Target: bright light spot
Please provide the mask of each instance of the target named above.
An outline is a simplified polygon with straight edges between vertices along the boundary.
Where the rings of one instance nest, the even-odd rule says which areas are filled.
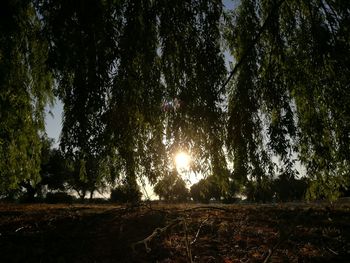
[[[191,160],[190,156],[186,153],[184,152],[180,152],[176,154],[175,159],[175,164],[177,169],[180,170],[187,170],[189,169],[189,165]]]

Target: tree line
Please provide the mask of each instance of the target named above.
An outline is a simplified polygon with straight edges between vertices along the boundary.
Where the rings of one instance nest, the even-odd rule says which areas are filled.
[[[310,199],[322,198],[335,199],[349,186],[350,86],[348,77],[350,72],[350,3],[346,0],[240,0],[232,11],[224,7],[225,1],[190,0],[186,1],[131,0],[23,0],[6,0],[1,3],[0,25],[0,196],[8,196],[17,191],[30,193],[53,177],[51,172],[44,176],[46,143],[44,122],[45,106],[53,102],[55,95],[63,102],[64,108],[60,148],[55,150],[69,170],[57,169],[65,181],[64,188],[73,187],[81,197],[121,184],[127,193],[137,192],[139,178],[147,179],[151,185],[159,185],[175,170],[173,159],[177,151],[186,151],[192,156],[191,171],[204,174],[217,185],[221,198],[252,189],[256,200],[270,192],[276,182],[286,180],[307,180],[306,197]],[[305,168],[305,179],[298,179],[298,162]],[[230,65],[224,64],[232,58]]]

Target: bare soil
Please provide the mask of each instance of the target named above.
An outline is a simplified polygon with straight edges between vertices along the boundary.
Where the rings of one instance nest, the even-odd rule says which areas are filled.
[[[192,262],[222,262],[226,263],[239,262],[350,262],[350,205],[304,204],[242,205],[196,205],[192,204],[172,205],[156,204],[131,207],[112,205],[58,205],[36,204],[30,205],[0,204],[0,262]]]

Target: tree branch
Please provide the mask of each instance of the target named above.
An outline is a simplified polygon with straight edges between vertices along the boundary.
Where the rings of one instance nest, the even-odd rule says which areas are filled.
[[[132,250],[135,252],[135,247],[140,244],[144,244],[145,247],[148,254],[151,250],[151,249],[148,245],[155,237],[159,236],[170,228],[178,224],[184,220],[182,218],[178,218],[174,220],[170,223],[170,224],[162,228],[156,228],[151,235],[150,235],[144,239],[133,243],[131,245]]]
[[[246,59],[251,51],[260,39],[262,34],[266,29],[273,16],[273,15],[281,6],[286,0],[280,0],[272,9],[270,13],[268,15],[262,26],[260,28],[257,34],[242,56],[236,64],[232,71],[230,73],[228,77],[221,87],[219,91],[220,94],[222,92],[233,77],[239,68],[243,63]]]

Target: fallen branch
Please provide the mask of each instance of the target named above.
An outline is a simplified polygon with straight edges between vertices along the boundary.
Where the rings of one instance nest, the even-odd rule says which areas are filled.
[[[135,242],[131,244],[131,247],[134,253],[136,251],[135,248],[136,246],[142,244],[144,245],[147,252],[148,253],[152,250],[149,246],[149,242],[151,242],[155,237],[159,236],[170,228],[184,221],[184,219],[180,217],[171,222],[170,224],[162,228],[157,228],[153,231],[151,235],[142,240]],[[228,212],[232,212],[232,210],[221,207],[213,206],[199,206],[191,208],[190,208],[178,211],[179,212],[187,212],[195,210],[203,209],[207,209],[218,210]],[[198,238],[199,232],[202,226],[207,219],[201,224],[201,225],[197,232],[195,239],[190,243],[189,244],[187,233],[187,225],[184,225],[186,234],[186,242],[187,254],[191,263],[192,259],[191,252],[189,251],[190,247],[189,246],[193,244],[196,240]],[[159,210],[145,204],[144,205],[144,206],[152,211],[156,211],[166,213],[169,211]]]
[[[303,212],[301,209],[294,219],[294,221],[291,225],[289,229],[284,235],[280,237],[279,241],[276,243],[272,249],[269,249],[269,253],[268,254],[263,262],[264,263],[270,262],[269,261],[270,259],[273,254],[280,245],[288,239],[295,229],[297,225],[297,223]],[[308,208],[307,213],[309,213],[312,211],[309,209]]]
[[[335,255],[338,256],[339,254],[339,253],[335,251],[328,247],[326,248]]]
[[[18,228],[15,230],[15,234],[16,233],[26,228],[27,227],[23,226]]]
[[[199,206],[190,208],[182,210],[178,211],[180,212],[187,212],[195,210],[205,209],[218,210],[228,212],[232,212],[232,209],[229,209],[217,206]]]
[[[183,221],[183,219],[182,218],[178,218],[174,220],[170,223],[170,224],[162,228],[156,228],[151,235],[142,240],[135,242],[131,244],[131,249],[132,247],[133,252],[136,252],[135,247],[140,244],[144,244],[145,248],[148,254],[151,250],[151,249],[148,245],[155,237],[159,236],[170,228],[171,228],[176,225]]]
[[[208,217],[203,221],[202,221],[198,229],[194,239],[191,243],[192,246],[197,240],[201,229],[206,221],[208,221],[209,217]]]
[[[269,249],[269,253],[268,254],[263,262],[264,263],[270,262],[269,261],[271,257],[275,251],[285,240],[286,239],[280,239],[278,243],[277,241],[277,244],[271,249]]]
[[[186,252],[188,263],[192,263],[193,262],[192,259],[192,254],[189,241],[188,232],[187,223],[185,218],[184,217],[183,222],[185,233],[185,240],[186,248]]]

